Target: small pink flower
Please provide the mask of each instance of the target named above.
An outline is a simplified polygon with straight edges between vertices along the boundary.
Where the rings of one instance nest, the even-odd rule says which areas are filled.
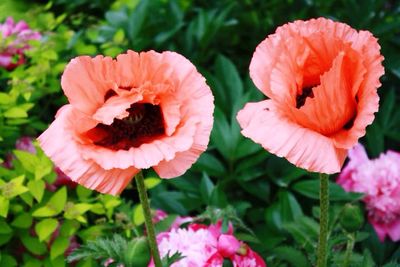
[[[239,241],[232,235],[228,235],[224,234],[218,238],[217,248],[219,253],[225,258],[230,258],[236,254],[236,253],[239,249],[241,245]]]
[[[4,67],[8,70],[12,70],[19,65],[25,63],[24,55],[24,51],[30,48],[28,42],[31,40],[39,40],[41,37],[40,33],[35,31],[31,30],[25,21],[20,21],[17,23],[15,23],[12,17],[8,17],[4,23],[0,25],[0,32],[2,43],[0,43],[0,67]]]
[[[387,235],[394,241],[400,241],[400,154],[390,150],[382,154],[376,159],[369,160],[364,147],[359,144],[349,152],[350,161],[340,174],[337,182],[347,191],[365,193],[364,200],[368,214],[368,220],[373,226],[382,243]]]

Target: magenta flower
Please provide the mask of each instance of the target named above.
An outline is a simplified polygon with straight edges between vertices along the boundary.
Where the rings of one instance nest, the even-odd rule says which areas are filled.
[[[264,260],[255,252],[251,250],[249,246],[237,239],[233,234],[233,227],[230,225],[227,233],[222,233],[221,226],[221,222],[209,226],[194,223],[189,225],[187,229],[181,228],[173,228],[166,232],[158,234],[157,239],[161,257],[168,255],[172,255],[178,251],[185,257],[171,265],[171,267],[181,267],[185,266],[198,267],[222,267],[225,259],[230,260],[234,267],[266,267]],[[154,267],[153,261],[149,265],[149,267]]]
[[[363,201],[365,202],[368,213],[368,219],[374,228],[380,240],[383,242],[387,236],[395,242],[400,240],[400,154],[394,151],[388,151],[382,154],[376,159],[369,159],[363,146],[359,144],[348,152],[350,161],[340,174],[337,183],[341,185],[346,191],[364,193]]]
[[[0,67],[6,68],[7,70],[11,70],[21,64],[25,63],[24,51],[30,48],[28,42],[31,40],[39,40],[41,37],[40,33],[35,31],[31,30],[28,25],[25,21],[20,21],[17,23],[15,23],[12,17],[8,17],[4,23],[0,25]]]

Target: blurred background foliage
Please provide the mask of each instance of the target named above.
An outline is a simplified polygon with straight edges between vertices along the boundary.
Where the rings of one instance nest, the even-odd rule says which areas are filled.
[[[8,16],[27,21],[30,27],[41,32],[44,37],[41,42],[34,42],[28,54],[28,62],[12,71],[0,70],[0,157],[4,159],[14,148],[15,141],[22,136],[38,136],[52,120],[58,108],[67,102],[60,89],[60,76],[66,63],[75,56],[104,54],[113,57],[129,49],[138,51],[154,49],[158,51],[171,50],[181,53],[194,63],[207,80],[215,96],[215,121],[209,148],[186,174],[179,178],[160,182],[150,170],[146,175],[150,178],[152,207],[162,209],[172,214],[195,215],[202,213],[208,205],[231,210],[252,230],[238,233],[241,239],[250,243],[267,261],[268,266],[313,266],[318,230],[318,178],[267,152],[240,134],[240,129],[235,119],[237,111],[247,102],[262,99],[263,95],[256,89],[248,75],[248,67],[255,47],[278,26],[290,21],[322,16],[347,23],[354,28],[369,30],[378,38],[384,57],[385,75],[382,79],[380,110],[373,125],[368,127],[366,136],[361,140],[366,146],[370,156],[375,157],[387,149],[400,150],[400,118],[398,85],[400,81],[400,3],[396,0],[242,0],[238,1],[154,0],[56,0],[50,1],[2,0],[0,4],[0,22]],[[70,212],[65,208],[45,216],[37,216],[38,209],[43,208],[57,193],[43,191],[45,182],[50,183],[55,174],[39,150],[36,160],[33,156],[15,157],[15,169],[11,171],[1,168],[0,174],[1,184],[10,183],[20,176],[14,193],[6,197],[4,191],[0,197],[0,241],[1,255],[0,266],[16,266],[17,261],[26,266],[61,266],[63,256],[74,235],[80,244],[97,235],[106,235],[116,231],[124,231],[128,238],[142,222],[135,191],[127,189],[120,198],[111,198],[77,188],[59,189],[75,212]],[[366,223],[356,235],[356,252],[351,259],[352,266],[395,266],[400,260],[399,245],[389,241],[381,244],[370,226]],[[352,236],[339,222],[346,203],[361,205],[358,201],[362,196],[346,193],[334,183],[335,177],[331,177],[331,202],[330,250],[335,252],[330,260],[334,267],[342,262],[346,243]],[[50,242],[59,224],[66,229],[55,239],[63,238],[58,252],[52,252]],[[14,239],[21,240],[26,252],[16,255]],[[14,222],[22,215],[29,217],[32,223],[21,226]],[[78,266],[96,266],[92,261],[81,261]],[[41,232],[48,223],[53,231]],[[6,206],[1,198],[7,199],[7,212],[1,210]],[[28,235],[30,229],[36,229],[36,235]]]

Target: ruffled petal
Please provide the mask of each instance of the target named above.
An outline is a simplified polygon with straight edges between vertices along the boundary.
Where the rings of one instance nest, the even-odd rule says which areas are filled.
[[[141,101],[144,97],[134,92],[123,96],[114,96],[108,99],[96,112],[93,116],[93,119],[97,120],[97,121],[107,125],[111,125],[115,117],[116,119],[122,119],[128,116],[130,114],[126,110],[134,103]]]
[[[178,152],[189,150],[192,145],[196,128],[195,122],[188,122],[185,126],[178,129],[173,136],[164,136],[156,139],[149,143],[145,143],[136,148],[137,147],[132,147],[128,150],[113,150],[92,144],[85,144],[81,152],[83,157],[88,160],[93,160],[103,168],[107,170],[115,168],[119,168],[124,169],[133,166],[139,169],[146,169],[154,166],[163,160],[172,160]]]
[[[61,86],[70,103],[77,109],[87,114],[91,115],[103,104],[105,100],[104,98],[107,91],[115,87],[114,74],[114,65],[115,63],[113,59],[109,57],[97,56],[94,58],[87,56],[80,56],[71,60],[66,67],[61,79]]]
[[[124,189],[133,177],[139,170],[133,167],[122,169],[115,168],[106,170],[92,160],[88,160],[82,157],[82,145],[77,142],[73,134],[74,124],[80,119],[79,111],[76,111],[72,105],[68,105],[63,107],[61,111],[57,113],[57,118],[50,126],[38,139],[41,146],[44,151],[62,171],[74,181],[79,183],[84,186],[104,193],[113,194],[118,194]]]
[[[262,145],[268,151],[286,159],[297,166],[311,171],[331,174],[339,172],[347,154],[345,150],[335,148],[331,140],[324,136],[290,121],[285,117],[280,114],[278,109],[271,99],[257,103],[249,103],[238,113],[237,118],[242,130],[243,135]]]
[[[341,52],[333,62],[332,67],[328,72],[321,76],[321,84],[313,88],[312,91],[314,96],[306,99],[305,105],[301,107],[298,111],[293,112],[297,122],[301,125],[327,136],[338,131],[355,116],[356,99],[351,96],[351,88],[346,77],[345,77],[347,69],[344,52]]]

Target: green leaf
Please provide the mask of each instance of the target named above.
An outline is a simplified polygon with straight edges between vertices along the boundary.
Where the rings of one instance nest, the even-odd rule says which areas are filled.
[[[292,189],[300,194],[310,198],[318,200],[319,198],[319,179],[314,179],[310,180],[306,180],[295,183],[292,187]],[[330,182],[329,185],[330,200],[335,201],[349,201],[361,199],[364,195],[357,193],[349,193],[345,191],[342,187],[335,183]]]
[[[27,185],[30,192],[35,199],[40,203],[42,199],[44,193],[45,187],[45,182],[41,180],[35,180],[33,181],[29,181]]]
[[[23,183],[25,178],[24,174],[13,179],[7,183],[2,185],[0,188],[1,188],[2,194],[5,198],[11,199],[15,197],[28,191],[28,188],[23,185]]]
[[[0,216],[4,217],[6,218],[8,213],[9,207],[9,200],[6,198],[0,195]]]
[[[3,219],[0,219],[0,234],[8,234],[12,233],[12,228],[10,227],[9,226]]]
[[[142,28],[144,22],[148,14],[149,8],[150,0],[141,0],[139,4],[136,7],[134,11],[130,14],[128,22],[128,36],[131,41],[134,42]]]
[[[86,203],[82,203],[74,204],[71,202],[69,202],[66,204],[64,216],[67,219],[75,219],[83,223],[87,223],[86,218],[85,219],[82,215],[92,208],[92,204]]]
[[[27,250],[36,255],[42,255],[46,253],[47,251],[47,247],[44,243],[40,242],[38,238],[34,237],[32,237],[28,231],[28,230],[22,234],[20,239]]]
[[[53,260],[57,258],[57,257],[61,255],[65,252],[69,245],[69,239],[66,237],[58,237],[54,242],[51,247],[50,252],[50,258]]]
[[[20,162],[24,168],[26,170],[32,173],[37,169],[40,164],[39,158],[34,154],[24,151],[18,150],[14,150],[13,153]]]
[[[219,159],[218,159],[213,155],[210,153],[205,152],[207,153],[203,153],[197,161],[195,165],[193,165],[192,170],[195,170],[199,172],[205,172],[210,175],[213,176],[223,176],[227,172],[224,166]]]
[[[301,251],[297,250],[294,248],[286,246],[282,246],[275,248],[272,250],[272,254],[279,259],[283,261],[285,261],[296,267],[311,267],[311,265],[307,258]]]
[[[93,192],[93,191],[84,187],[80,185],[78,185],[76,189],[77,194],[80,201],[86,200],[86,199],[90,197]]]
[[[49,200],[45,206],[38,209],[34,211],[32,215],[35,217],[43,217],[54,216],[60,213],[64,208],[66,204],[67,196],[67,190],[65,186],[64,186],[56,192]]]
[[[161,183],[161,179],[160,179],[156,177],[149,177],[144,180],[145,185],[148,190],[153,188],[157,186],[157,185]]]
[[[116,33],[114,35],[113,40],[115,43],[119,43],[118,44],[123,42],[125,38],[125,34],[123,30],[124,29],[118,29]]]
[[[12,107],[5,112],[3,113],[4,117],[9,118],[26,118],[28,117],[28,113],[23,109],[19,107]]]
[[[58,221],[55,219],[54,219],[48,218],[50,219],[45,219],[41,221],[35,225],[35,230],[41,242],[48,238],[57,228],[58,226]]]
[[[238,72],[234,64],[227,58],[221,55],[219,55],[216,60],[216,64],[215,67],[217,76],[222,83],[224,87],[225,93],[227,95],[227,99],[230,107],[233,107],[239,101],[240,101],[243,94],[243,84]],[[237,110],[231,109],[229,115],[230,115]]]
[[[214,189],[214,185],[212,181],[210,179],[208,175],[204,172],[202,176],[201,182],[200,185],[200,191],[202,198],[205,203],[208,203],[212,193]]]
[[[137,226],[141,225],[143,224],[145,220],[142,206],[143,205],[139,204],[135,206],[133,212],[133,223]]]
[[[127,266],[125,267],[147,267],[150,260],[151,259],[150,248],[146,237],[141,237],[140,238],[136,238],[128,242],[123,257],[125,261]]]
[[[19,266],[15,258],[8,254],[2,253],[1,252],[0,266],[9,267]]]
[[[16,217],[11,224],[14,227],[18,228],[25,229],[29,228],[32,224],[33,220],[31,215],[28,213],[23,212]]]
[[[0,105],[4,105],[11,104],[13,101],[12,97],[6,93],[0,92]]]

